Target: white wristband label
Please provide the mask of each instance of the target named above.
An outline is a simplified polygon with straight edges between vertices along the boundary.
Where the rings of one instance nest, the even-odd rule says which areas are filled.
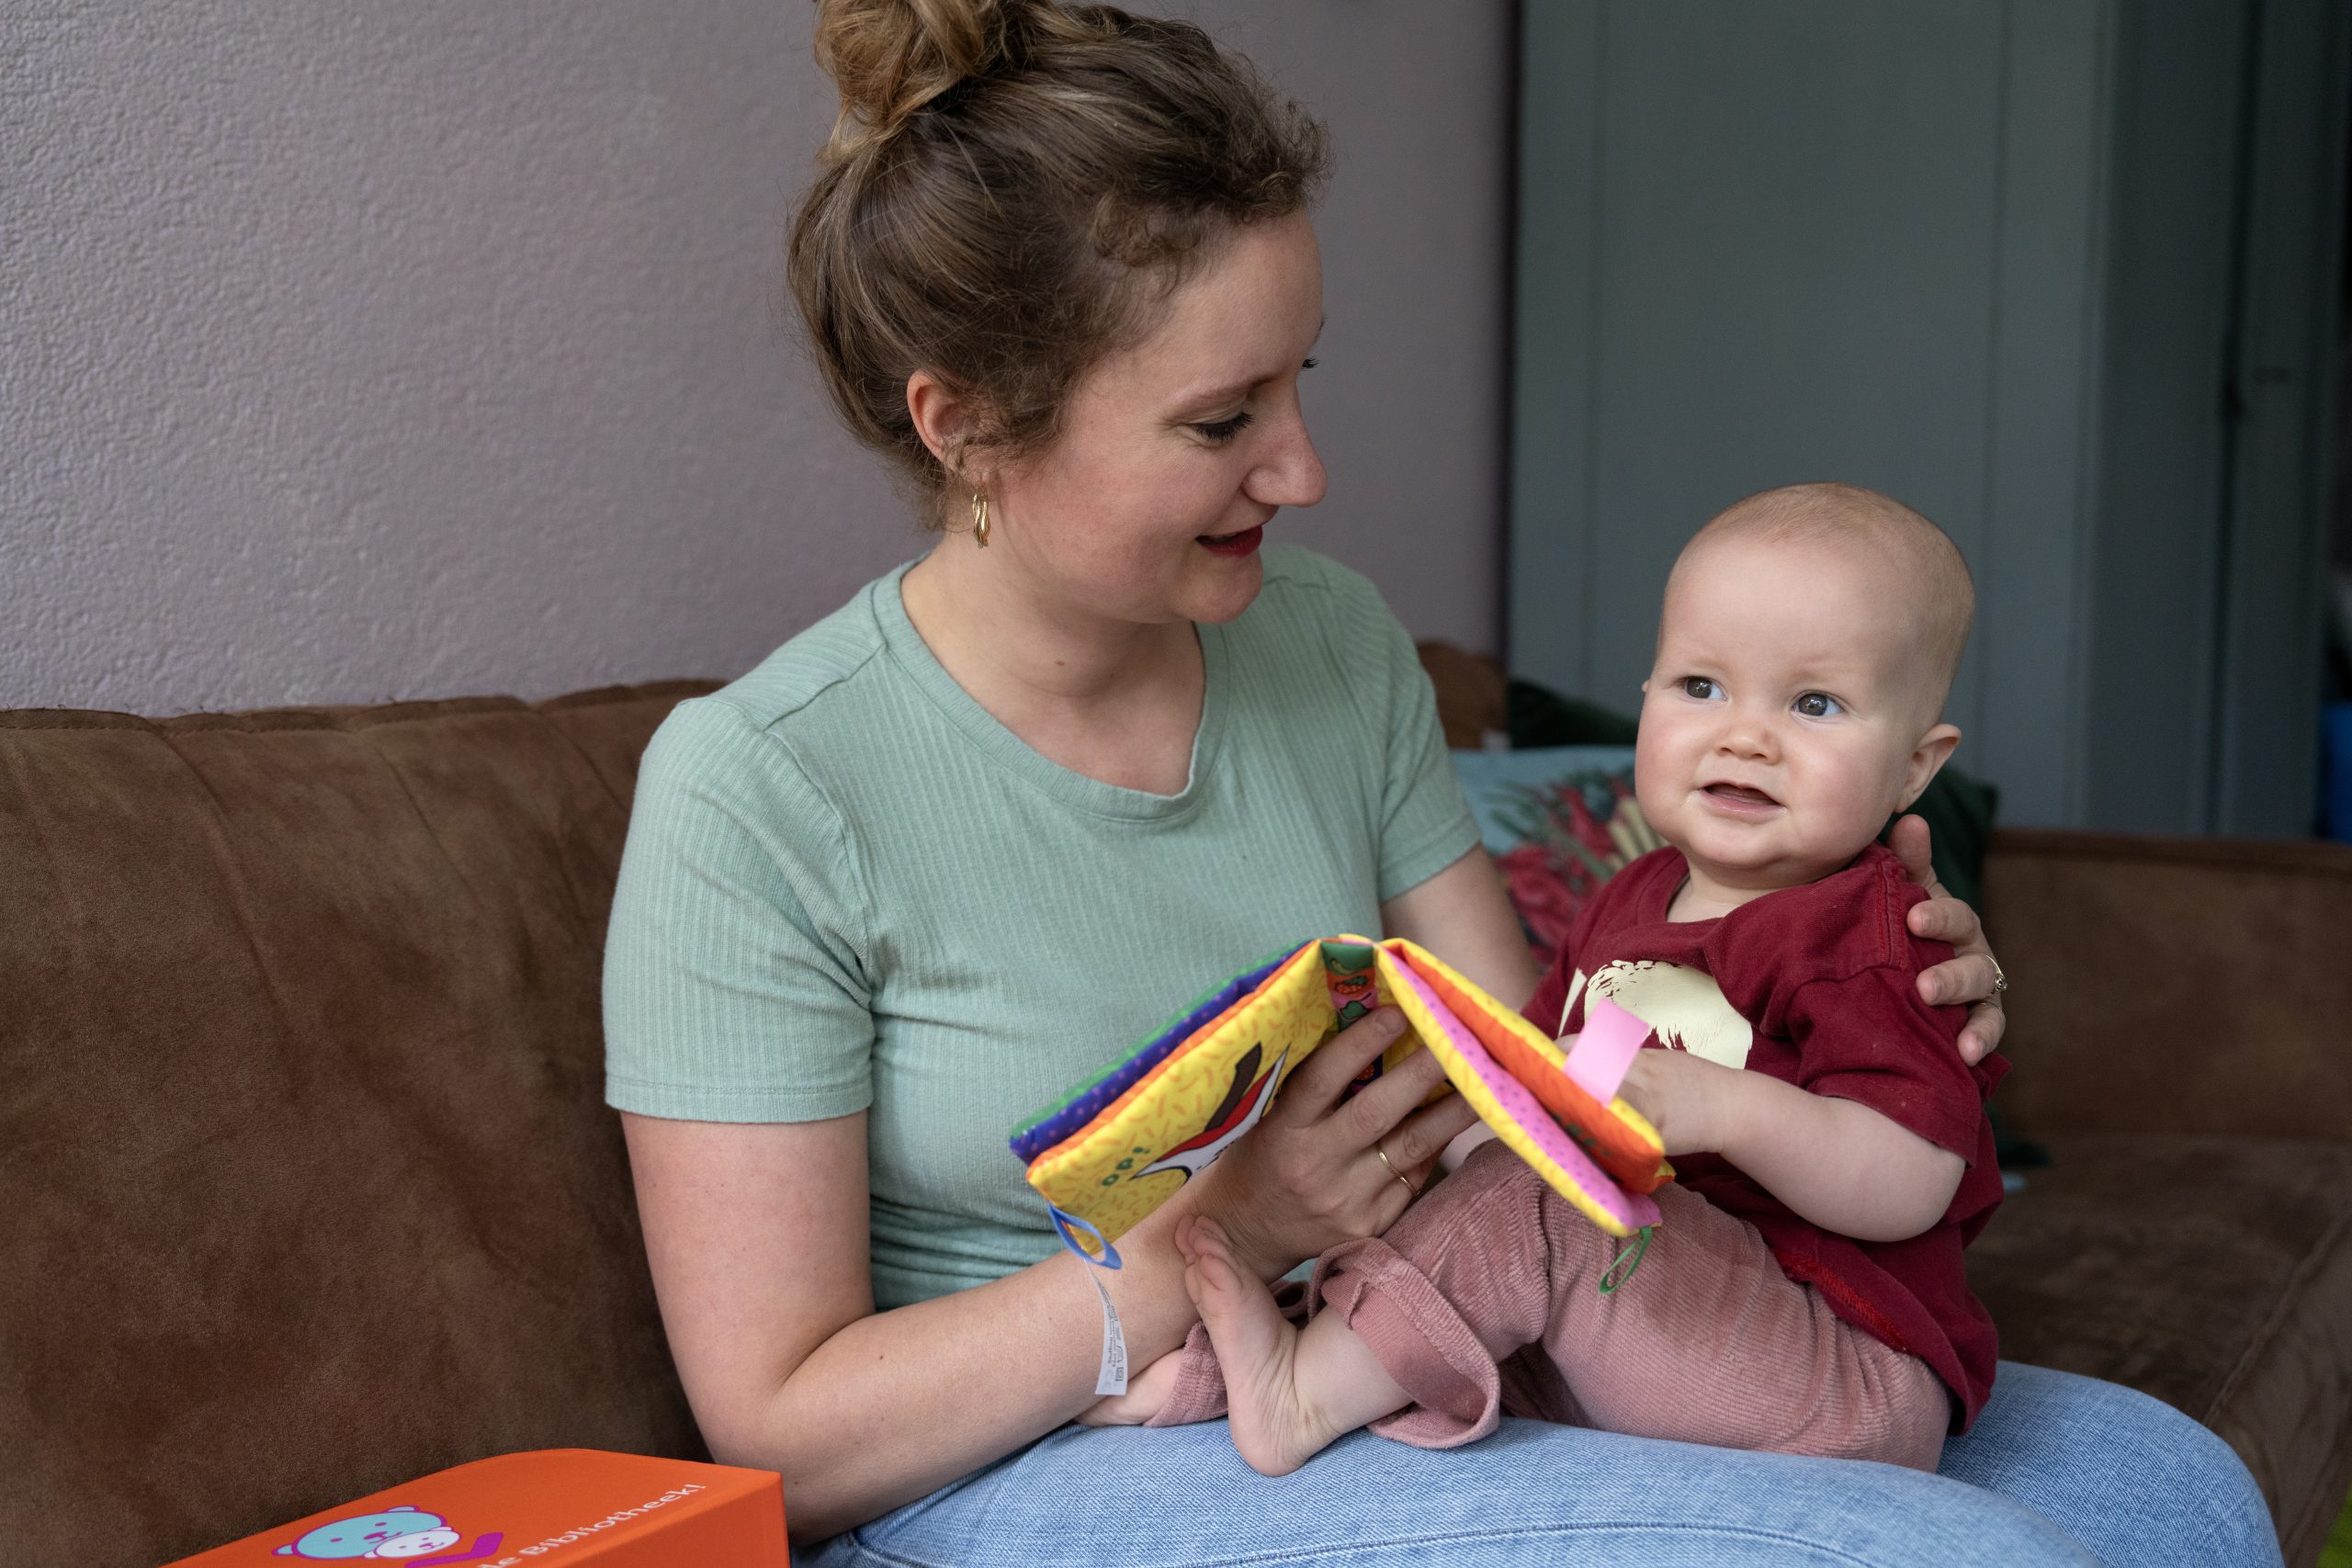
[[[1093,1224],[1067,1213],[1046,1200],[1046,1206],[1064,1245],[1087,1266],[1088,1278],[1093,1282],[1102,1310],[1102,1340],[1095,1394],[1101,1398],[1125,1393],[1128,1386],[1128,1359],[1120,1320],[1107,1290],[1096,1269],[1116,1270],[1124,1267],[1116,1248]],[[1080,1230],[1092,1237],[1101,1256],[1088,1252],[1077,1237]]]
[[[1100,1299],[1102,1312],[1102,1342],[1095,1394],[1099,1397],[1124,1394],[1128,1388],[1128,1363],[1122,1325],[1114,1306],[1100,1276],[1090,1269],[1089,1274]]]

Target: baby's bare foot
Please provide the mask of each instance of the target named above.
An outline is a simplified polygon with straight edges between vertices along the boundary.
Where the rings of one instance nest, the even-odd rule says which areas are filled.
[[[1230,1431],[1238,1452],[1255,1469],[1270,1477],[1291,1473],[1344,1430],[1319,1416],[1298,1387],[1298,1331],[1283,1318],[1270,1291],[1234,1262],[1223,1233],[1213,1221],[1196,1216],[1177,1231],[1177,1243],[1187,1260],[1185,1283],[1216,1352],[1226,1385]]]

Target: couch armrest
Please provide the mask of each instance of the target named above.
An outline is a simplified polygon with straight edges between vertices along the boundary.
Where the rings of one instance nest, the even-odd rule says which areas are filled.
[[[1986,865],[1984,919],[2012,984],[2007,1051],[2017,1068],[1998,1101],[2028,1132],[2199,1132],[2352,1140],[2352,846],[2003,829],[1995,834]]]

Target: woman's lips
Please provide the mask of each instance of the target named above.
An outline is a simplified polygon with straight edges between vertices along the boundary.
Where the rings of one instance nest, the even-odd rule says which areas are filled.
[[[1262,525],[1238,532],[1218,536],[1197,536],[1197,542],[1213,553],[1229,557],[1245,557],[1257,551],[1262,540],[1263,528]]]

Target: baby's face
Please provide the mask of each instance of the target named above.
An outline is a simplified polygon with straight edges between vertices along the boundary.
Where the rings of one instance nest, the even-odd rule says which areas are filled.
[[[1935,724],[1933,682],[1913,625],[1918,591],[1875,552],[1827,544],[1737,539],[1703,546],[1680,564],[1668,594],[1656,664],[1645,685],[1637,747],[1636,796],[1649,823],[1724,888],[1761,891],[1815,881],[1843,866],[1877,835],[1890,814],[1921,788],[1948,746],[1922,755]]]

